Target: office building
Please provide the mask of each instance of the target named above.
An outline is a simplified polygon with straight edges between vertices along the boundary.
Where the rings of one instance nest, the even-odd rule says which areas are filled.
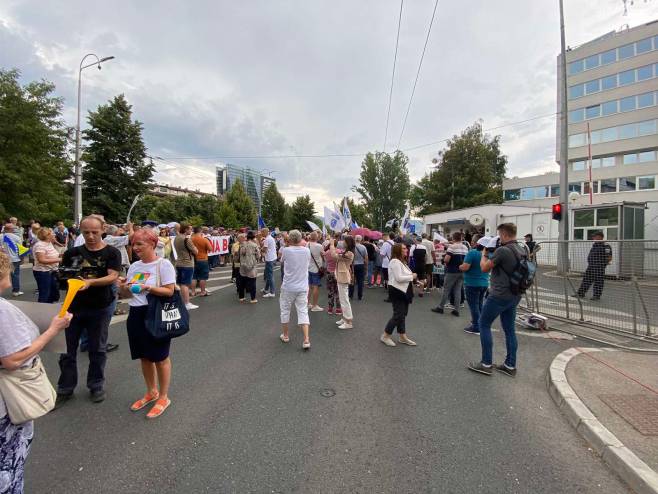
[[[166,184],[151,184],[149,187],[149,193],[153,195],[164,197],[181,196],[193,196],[198,198],[206,196],[214,196],[215,194],[203,192],[198,189],[194,190],[173,186]]]
[[[247,193],[254,203],[257,210],[260,215],[262,204],[262,196],[267,187],[276,181],[274,177],[265,176],[258,170],[247,167],[244,167],[232,164],[223,164],[216,167],[217,187],[217,193],[220,197],[227,193],[236,181],[241,181]]]

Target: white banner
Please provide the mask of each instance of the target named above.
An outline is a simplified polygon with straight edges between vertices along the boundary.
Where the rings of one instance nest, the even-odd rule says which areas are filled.
[[[229,251],[229,244],[230,236],[209,236],[208,239],[212,245],[213,249],[207,255],[212,256],[223,254],[227,254]]]

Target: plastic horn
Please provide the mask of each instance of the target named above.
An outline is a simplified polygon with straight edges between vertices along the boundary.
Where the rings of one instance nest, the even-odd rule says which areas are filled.
[[[85,284],[84,280],[76,279],[68,279],[68,290],[63,304],[59,312],[59,317],[64,317],[74,298],[77,293]]]

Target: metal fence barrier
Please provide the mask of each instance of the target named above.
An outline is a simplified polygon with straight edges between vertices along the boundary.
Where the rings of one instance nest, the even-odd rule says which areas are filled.
[[[629,240],[585,241],[566,241],[567,249],[560,249],[561,241],[538,242],[532,255],[538,266],[535,282],[520,304],[533,312],[607,329],[630,333],[639,336],[655,337],[658,333],[658,241]],[[563,265],[558,258],[560,250],[568,252],[568,272],[559,272],[558,267]]]

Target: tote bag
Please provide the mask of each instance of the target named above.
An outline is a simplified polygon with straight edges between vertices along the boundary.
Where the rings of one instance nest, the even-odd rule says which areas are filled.
[[[40,358],[37,356],[30,366],[11,371],[4,369],[0,369],[0,393],[5,403],[8,415],[12,424],[17,425],[41,417],[53,409],[55,405],[56,393],[49,380]]]
[[[181,336],[189,332],[189,314],[183,302],[179,290],[175,289],[171,297],[158,296],[149,294],[147,296],[148,303],[146,327],[150,335],[157,340],[162,340],[174,338]],[[160,260],[156,268],[156,286],[160,287]]]

